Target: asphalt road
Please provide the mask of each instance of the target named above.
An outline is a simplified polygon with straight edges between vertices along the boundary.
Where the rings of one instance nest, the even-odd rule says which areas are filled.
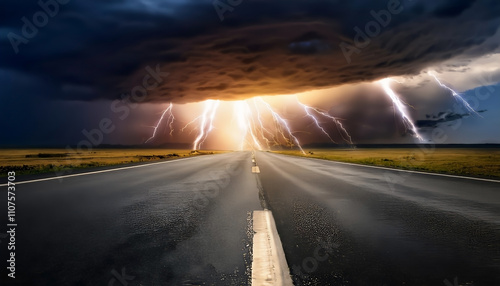
[[[500,285],[500,183],[394,171],[364,166],[345,164],[329,161],[302,158],[259,152],[256,157],[260,170],[260,178],[268,206],[272,210],[295,283],[299,285],[471,285]]]
[[[135,168],[68,178],[17,185],[16,277],[14,285],[200,285],[246,285],[249,280],[251,238],[249,212],[262,209],[259,199],[255,175],[250,172],[252,164],[250,152],[237,152],[229,154],[202,156]],[[0,285],[13,282],[7,275],[6,263],[7,257],[6,240],[0,238],[0,256],[2,261]],[[6,206],[6,187],[1,187],[0,206]],[[0,230],[4,230],[7,214],[2,211]],[[17,181],[25,180],[18,176]]]
[[[294,282],[298,285],[449,285],[454,285],[455,276],[459,285],[500,285],[500,187],[499,183],[409,173],[259,152],[255,155],[261,174],[251,174],[251,152],[236,152],[219,155],[204,156],[120,170],[17,185],[16,206],[16,285],[247,285],[250,279],[252,234],[250,212],[266,207],[272,210]],[[6,240],[0,236],[0,257],[3,262],[7,256]],[[6,206],[6,187],[0,187],[0,206]],[[6,267],[1,267],[1,286],[13,281],[6,277]],[[4,230],[7,214],[0,216],[0,230]],[[29,179],[18,176],[17,181]]]

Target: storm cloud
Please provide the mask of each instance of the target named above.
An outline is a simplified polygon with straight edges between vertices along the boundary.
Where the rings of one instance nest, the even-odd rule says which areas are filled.
[[[417,120],[416,122],[416,126],[420,128],[436,128],[440,124],[457,121],[465,117],[471,116],[471,114],[470,113],[466,113],[462,114],[451,112],[440,112],[436,115],[426,115],[426,119],[424,120]],[[477,114],[486,112],[488,110],[478,110]]]
[[[291,94],[346,84],[375,80],[389,76],[415,74],[429,66],[458,56],[479,54],[485,54],[497,48],[496,44],[486,41],[496,33],[500,22],[500,2],[492,0],[472,1],[441,0],[437,1],[324,1],[262,1],[258,0],[226,1],[153,0],[73,1],[60,1],[57,12],[48,17],[45,25],[36,26],[36,14],[44,9],[34,1],[30,3],[9,0],[3,2],[3,8],[0,12],[0,69],[7,75],[24,75],[26,88],[43,84],[40,95],[54,99],[82,100],[115,99],[141,85],[150,68],[169,74],[158,86],[148,91],[145,102],[193,102],[213,98],[228,100],[241,99],[262,95]],[[39,30],[30,38],[23,36],[23,16]]]

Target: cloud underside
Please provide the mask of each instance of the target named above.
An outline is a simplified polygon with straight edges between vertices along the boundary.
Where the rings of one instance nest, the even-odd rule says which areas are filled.
[[[89,8],[76,17],[70,12],[79,5],[66,7],[68,13],[53,19],[58,25],[48,26],[29,44],[20,46],[19,55],[2,56],[1,68],[27,73],[50,84],[54,89],[46,96],[78,100],[115,99],[123,93],[130,93],[135,86],[141,86],[148,66],[170,74],[157,86],[149,91],[145,101],[154,102],[194,102],[209,99],[235,100],[264,95],[291,94],[352,83],[375,80],[391,76],[416,74],[427,67],[457,56],[487,54],[498,47],[494,44],[488,44],[487,40],[497,32],[500,4],[495,1],[449,1],[425,2],[406,7],[400,13],[392,15],[386,28],[379,24],[380,32],[366,38],[355,30],[356,26],[367,35],[366,24],[375,20],[370,10],[379,11],[386,7],[359,0],[358,5],[332,2],[328,4],[311,1],[293,1],[270,3],[260,1],[244,2],[226,14],[221,23],[213,5],[190,4],[189,8],[179,8],[181,17],[157,14],[153,16],[136,11],[130,15],[130,11],[112,12],[105,19],[97,18],[97,25],[91,21],[98,13],[98,6]],[[15,26],[17,20],[13,19],[9,26]],[[1,46],[9,48],[9,43],[3,42]],[[70,44],[72,40],[82,45]],[[358,43],[353,39],[360,35]]]
[[[441,112],[437,114],[439,115],[426,115],[426,119],[424,120],[417,120],[416,122],[416,126],[420,128],[435,128],[442,124],[448,123],[452,123],[465,117],[471,116],[471,113],[465,113],[463,114],[451,112]],[[488,110],[478,110],[477,114],[486,112]]]

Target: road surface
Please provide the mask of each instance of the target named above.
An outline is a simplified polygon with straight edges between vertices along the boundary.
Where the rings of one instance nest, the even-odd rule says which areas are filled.
[[[272,211],[294,283],[298,285],[448,285],[454,285],[455,276],[459,285],[500,285],[500,183],[416,174],[259,152],[255,155],[260,174],[252,174],[251,152],[236,152],[226,154],[197,157],[113,171],[17,185],[16,276],[15,285],[149,285],[246,285],[251,281],[252,229],[251,212],[267,208]],[[5,239],[0,238],[0,258],[7,257]],[[6,268],[1,267],[1,285],[12,281],[6,277]],[[6,205],[6,187],[1,187],[0,205]],[[19,176],[17,182],[30,179]]]
[[[244,285],[249,281],[251,234],[249,227],[249,213],[261,209],[255,175],[250,172],[251,164],[250,153],[236,153],[195,157],[135,168],[68,178],[17,185],[17,258],[16,285],[117,285],[212,285]],[[7,256],[5,241],[1,241],[0,248],[2,263],[0,284],[11,281],[6,275],[5,261]],[[6,205],[6,187],[2,187],[0,205]],[[7,218],[2,211],[2,223]],[[18,176],[17,181],[24,180]]]
[[[500,183],[394,171],[378,168],[259,152],[257,156],[262,187],[265,192],[266,201],[273,213],[288,262],[296,284],[305,285],[449,285],[454,285],[455,276],[461,285],[500,285]]]

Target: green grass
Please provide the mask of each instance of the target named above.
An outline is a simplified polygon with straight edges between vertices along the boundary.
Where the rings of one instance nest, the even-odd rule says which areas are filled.
[[[321,149],[305,150],[307,154],[305,155],[298,151],[273,151],[276,153],[299,156],[353,163],[401,169],[466,176],[500,179],[500,149],[437,149],[425,151],[420,149],[405,149],[390,148],[386,149]]]
[[[131,163],[164,160],[170,160],[183,157],[197,156],[220,153],[224,153],[224,151],[196,151],[175,149],[96,149],[89,152],[68,152],[63,149],[0,149],[0,177],[6,176],[8,172],[15,171],[17,175],[26,174],[31,174],[53,172],[62,172],[66,170],[115,165]]]

